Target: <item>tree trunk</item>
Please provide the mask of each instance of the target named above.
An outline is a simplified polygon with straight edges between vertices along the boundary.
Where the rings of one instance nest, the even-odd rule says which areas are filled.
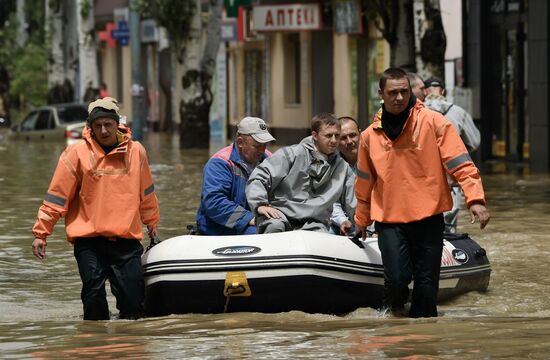
[[[398,6],[397,19],[393,20],[396,22],[396,32],[395,41],[390,44],[390,66],[395,67],[401,67],[409,71],[416,71],[415,61],[414,40],[413,11],[413,7],[412,0],[398,0]]]
[[[63,35],[63,18],[61,1],[52,1],[47,3],[45,11],[46,25],[46,33],[50,43],[50,53],[48,61],[48,103],[51,104],[66,102],[72,100],[73,95],[72,86],[69,90],[64,87],[65,74],[64,71],[64,63],[65,61],[63,51],[64,42]]]
[[[99,74],[97,63],[97,55],[96,50],[97,46],[95,37],[93,9],[94,1],[89,0],[85,1],[76,1],[78,36],[78,50],[79,90],[79,99],[85,102],[89,102],[94,100],[98,97],[99,91],[99,86],[98,82]]]
[[[209,115],[212,98],[211,86],[220,38],[219,34],[220,28],[221,11],[223,4],[223,0],[210,0],[210,8],[207,29],[207,38],[202,57],[199,62],[197,55],[201,53],[201,31],[200,11],[198,10],[193,18],[189,37],[186,41],[183,55],[182,67],[184,71],[182,78],[182,97],[180,104],[181,123],[180,128],[180,148],[209,148]],[[201,9],[199,4],[196,9]]]
[[[426,78],[432,76],[438,77],[444,80],[445,53],[446,49],[446,37],[442,22],[439,0],[423,0],[425,20],[425,27],[424,31],[421,35],[420,46],[420,57],[419,72]]]
[[[9,59],[3,59],[7,62],[0,61],[0,118],[4,119],[0,125],[6,126],[10,126],[9,105],[8,101],[9,97],[8,95],[10,88],[10,78],[7,67]],[[8,2],[0,2],[0,32],[4,31],[4,27],[8,24],[8,20],[13,12],[17,12],[18,9],[14,6],[15,4]],[[6,32],[3,37],[1,33],[0,34],[0,47],[6,48],[11,46],[11,41],[4,37],[8,34]],[[19,12],[16,16],[20,17]]]
[[[63,19],[64,28],[63,32],[64,46],[63,44],[64,64],[64,72],[65,74],[64,87],[67,92],[70,91],[70,98],[66,101],[77,101],[80,99],[77,95],[75,90],[78,79],[78,44],[77,17],[76,2],[73,0],[60,0],[63,4],[63,10],[64,14]]]
[[[166,101],[161,102],[161,109],[165,109],[161,113],[161,118],[160,120],[161,126],[160,130],[168,133],[173,133],[175,121],[172,118],[172,102],[171,102],[173,90],[175,86],[172,62],[172,51],[167,48],[160,50],[159,57],[159,61],[158,65],[159,69],[159,81],[160,91],[164,94],[159,99],[166,99]]]
[[[216,60],[219,49],[220,41],[220,30],[221,12],[224,2],[223,0],[209,0],[210,8],[207,29],[207,40],[201,63],[201,68],[204,73],[209,75],[211,80],[214,73],[216,65]]]
[[[16,9],[18,24],[16,38],[16,43],[19,48],[24,48],[27,42],[28,38],[27,26],[28,26],[26,19],[25,8],[25,0],[17,0]]]

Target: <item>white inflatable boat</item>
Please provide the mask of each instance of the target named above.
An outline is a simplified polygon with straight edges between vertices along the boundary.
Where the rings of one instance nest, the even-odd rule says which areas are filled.
[[[346,237],[307,231],[293,231],[284,233],[241,236],[217,236],[185,235],[168,239],[151,248],[142,257],[146,284],[145,305],[147,316],[189,313],[254,312],[272,313],[298,310],[310,313],[345,314],[361,307],[381,307],[383,291],[383,268],[376,238],[370,238],[363,242],[353,241]],[[439,289],[440,301],[471,291],[485,291],[489,283],[491,268],[484,249],[468,236],[447,236],[444,244]]]

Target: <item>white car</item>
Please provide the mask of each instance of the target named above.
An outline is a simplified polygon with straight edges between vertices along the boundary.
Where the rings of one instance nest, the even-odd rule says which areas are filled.
[[[86,121],[88,114],[86,104],[76,103],[66,103],[64,104],[57,104],[39,107],[29,112],[20,124],[14,125],[11,129],[10,138],[31,141],[66,141],[67,145],[77,142],[82,138],[82,131],[86,125]]]

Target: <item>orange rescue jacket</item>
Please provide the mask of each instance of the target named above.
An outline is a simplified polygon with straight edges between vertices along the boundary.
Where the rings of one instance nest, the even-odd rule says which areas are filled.
[[[374,116],[374,121],[361,135],[359,147],[355,188],[357,203],[355,222],[360,226],[366,226],[374,221],[392,223],[406,223],[423,219],[451,209],[452,203],[446,173],[458,181],[464,192],[468,208],[474,203],[486,204],[479,171],[471,159],[461,139],[451,123],[441,114],[426,108],[423,103],[417,100],[410,112],[400,135],[393,141],[388,138],[382,128],[381,110]]]
[[[140,143],[130,140],[131,134],[130,129],[119,125],[119,145],[107,154],[96,141],[94,141],[87,127],[83,132],[83,141],[67,147],[60,157],[42,206],[40,207],[33,231],[34,237],[43,239],[52,234],[54,225],[60,217],[65,217],[66,236],[69,242],[74,242],[76,238],[102,236],[110,238],[116,237],[139,240],[143,239],[142,223],[148,225],[151,229],[155,229],[160,219],[160,212],[145,149]]]

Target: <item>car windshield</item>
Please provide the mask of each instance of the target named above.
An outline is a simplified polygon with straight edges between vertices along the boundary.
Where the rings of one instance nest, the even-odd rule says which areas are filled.
[[[83,105],[81,106],[72,106],[62,107],[58,108],[58,116],[61,123],[69,123],[82,122],[86,121],[88,115],[86,107]]]

